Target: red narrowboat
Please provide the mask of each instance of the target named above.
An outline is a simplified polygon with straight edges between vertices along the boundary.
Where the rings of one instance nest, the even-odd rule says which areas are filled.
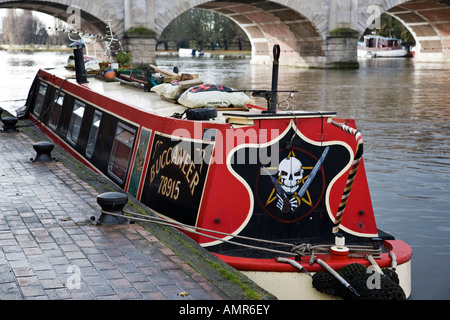
[[[363,159],[363,139],[353,119],[342,119],[328,111],[277,111],[277,81],[279,48],[274,47],[273,81],[271,90],[253,90],[251,95],[267,98],[268,106],[261,107],[250,103],[240,106],[224,103],[218,107],[206,103],[203,107],[191,108],[162,99],[158,94],[124,84],[120,81],[106,82],[93,77],[86,80],[80,67],[75,75],[64,69],[39,70],[21,115],[36,123],[48,137],[90,168],[112,180],[127,193],[147,206],[159,217],[181,229],[198,243],[281,299],[312,299],[333,298],[333,292],[317,288],[314,276],[326,272],[354,297],[361,297],[361,288],[357,288],[338,271],[353,264],[363,265],[367,271],[367,290],[376,290],[376,274],[369,273],[373,268],[384,279],[386,268],[395,270],[405,298],[411,294],[411,248],[405,243],[377,229]],[[225,94],[245,93],[227,88]],[[195,87],[191,92],[208,91],[203,87]],[[146,84],[155,85],[152,74]]]

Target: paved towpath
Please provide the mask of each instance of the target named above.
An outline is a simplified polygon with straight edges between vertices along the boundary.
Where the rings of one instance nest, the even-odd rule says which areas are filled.
[[[97,225],[96,222],[100,215],[100,208],[96,201],[98,195],[113,188],[105,178],[94,174],[72,160],[57,146],[51,154],[59,161],[42,163],[29,161],[36,156],[32,147],[35,142],[49,140],[35,129],[24,128],[14,133],[0,133],[0,300],[42,299],[47,300],[59,299],[96,300],[117,299],[200,300],[244,299],[249,298],[241,287],[223,277],[223,269],[238,276],[238,280],[265,299],[267,295],[246,278],[239,278],[240,274],[218,261],[212,266],[214,257],[177,231],[152,225],[143,227],[138,224],[114,225]]]

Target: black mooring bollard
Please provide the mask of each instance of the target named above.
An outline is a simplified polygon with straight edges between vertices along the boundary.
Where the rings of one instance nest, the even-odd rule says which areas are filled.
[[[52,142],[44,141],[40,141],[42,142],[38,142],[33,145],[33,149],[37,152],[35,159],[30,159],[31,161],[36,162],[40,162],[55,161],[55,159],[51,156],[51,152],[54,148],[54,144]]]
[[[97,196],[97,203],[102,207],[102,212],[98,221],[99,223],[104,224],[128,224],[129,220],[125,216],[121,217],[114,215],[107,214],[108,212],[115,213],[113,214],[123,215],[123,210],[124,206],[128,203],[128,197],[126,194],[117,192],[107,192]]]
[[[2,119],[3,125],[4,125],[3,128],[2,132],[18,132],[16,125],[18,121],[18,118],[14,117],[6,117]]]

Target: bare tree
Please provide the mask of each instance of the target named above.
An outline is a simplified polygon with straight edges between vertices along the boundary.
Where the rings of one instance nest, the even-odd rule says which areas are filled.
[[[15,29],[14,25],[15,25],[17,19],[16,15],[16,11],[12,9],[10,9],[7,14],[3,19],[3,38],[5,42],[6,43],[12,45],[10,44],[14,44],[18,41],[15,38],[15,33],[14,29]]]
[[[3,37],[5,42],[11,45],[45,44],[49,36],[43,23],[33,16],[32,11],[24,11],[21,13],[11,8],[3,20]]]

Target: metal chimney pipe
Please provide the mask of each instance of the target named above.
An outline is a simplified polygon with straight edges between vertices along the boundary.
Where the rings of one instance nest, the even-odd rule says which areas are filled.
[[[278,102],[278,98],[277,94],[278,88],[278,82],[279,64],[280,50],[280,46],[276,43],[273,48],[273,55],[274,61],[273,59],[272,80],[272,86],[271,90],[272,92],[272,96],[269,103],[269,108],[268,113],[271,113],[275,115]]]
[[[88,83],[86,74],[84,58],[83,49],[86,45],[81,41],[77,41],[69,45],[69,47],[73,48],[74,58],[75,69],[76,75],[76,80],[79,84]]]

